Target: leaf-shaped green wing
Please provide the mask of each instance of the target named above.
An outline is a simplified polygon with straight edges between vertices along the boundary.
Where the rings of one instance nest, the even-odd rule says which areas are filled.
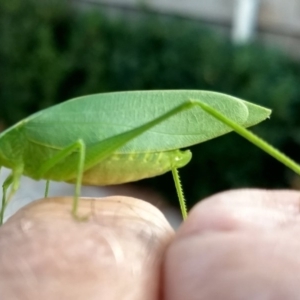
[[[247,127],[262,121],[270,115],[270,110],[261,107],[224,94],[206,91],[176,90],[167,91],[138,91],[109,93],[90,95],[70,100],[42,111],[26,119],[25,130],[27,139],[37,143],[60,149],[69,145],[79,138],[83,139],[88,146],[140,126],[158,117],[190,99],[199,100],[208,104],[229,118],[241,125]],[[205,112],[200,107],[195,107],[172,117],[139,136],[118,150],[119,153],[124,153],[171,150],[181,148],[200,143],[232,131],[231,129]]]

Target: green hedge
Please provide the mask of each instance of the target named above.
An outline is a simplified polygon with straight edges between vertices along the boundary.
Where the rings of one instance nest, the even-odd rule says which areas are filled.
[[[65,4],[59,4],[55,1],[40,1],[11,0],[0,2],[0,118],[8,125],[38,110],[75,96],[86,94],[110,91],[148,89],[201,89],[225,92],[274,109],[272,119],[259,126],[255,131],[275,145],[299,160],[300,122],[298,115],[300,103],[300,64],[277,52],[258,45],[246,47],[234,47],[227,39],[201,28],[198,23],[151,17],[140,18],[130,22],[126,19],[120,20],[106,18],[104,13],[89,11],[81,13]],[[181,170],[183,183],[190,205],[199,198],[218,191],[234,187],[256,186],[269,188],[290,186],[293,176],[288,170],[271,158],[233,133],[215,140],[193,147],[193,159],[191,164]],[[177,201],[171,175],[167,174],[163,177],[146,180],[141,183],[153,185],[171,198]]]

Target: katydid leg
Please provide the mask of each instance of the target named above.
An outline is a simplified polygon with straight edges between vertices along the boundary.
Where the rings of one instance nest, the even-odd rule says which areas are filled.
[[[46,183],[44,195],[45,199],[46,198],[48,197],[49,191],[50,180],[47,180]]]
[[[52,168],[76,151],[78,151],[77,167],[77,171],[75,188],[75,192],[72,211],[73,216],[80,219],[77,214],[78,206],[78,202],[80,194],[81,185],[84,168],[85,158],[85,150],[86,148],[84,143],[80,138],[79,140],[67,147],[58,152],[56,155],[42,164],[38,172],[39,176],[41,177],[47,173]]]
[[[0,225],[3,224],[4,218],[4,213],[6,208],[9,201],[13,196],[15,194],[19,187],[20,179],[22,174],[23,168],[22,166],[17,167],[19,168],[14,169],[10,175],[6,178],[2,186],[3,190],[2,200],[2,204],[0,214]],[[9,188],[10,186],[11,188],[11,189],[8,196],[7,197],[7,192]]]
[[[5,180],[3,183],[2,188],[3,192],[2,197],[2,204],[0,214],[0,225],[2,225],[4,220],[4,214],[7,202],[7,192],[13,181],[13,177],[12,172]]]
[[[177,168],[172,168],[172,172],[173,178],[175,185],[177,193],[179,199],[180,207],[183,219],[184,221],[187,217],[187,210],[186,203],[183,192],[179,175],[178,170]]]
[[[225,124],[231,128],[237,133],[270,155],[277,160],[285,165],[292,170],[297,174],[300,175],[300,165],[275,148],[259,137],[237,123],[228,118],[224,115],[210,106],[202,102],[195,100],[198,105],[206,112],[221,122]]]

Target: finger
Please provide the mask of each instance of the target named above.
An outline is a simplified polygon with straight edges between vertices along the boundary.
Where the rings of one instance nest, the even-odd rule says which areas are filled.
[[[293,226],[298,225],[300,220],[300,192],[291,190],[277,190],[271,191],[255,189],[241,189],[221,193],[214,195],[206,199],[195,206],[189,215],[189,219],[182,228],[181,233],[196,231],[214,230],[221,230],[260,230],[278,229],[282,227]]]
[[[179,231],[166,253],[166,261],[164,267],[164,289],[165,299],[180,300],[212,299],[216,300],[281,299],[287,300],[299,298],[300,262],[300,241],[299,237],[300,231],[299,212],[300,192],[291,191],[239,190],[218,194],[197,205]]]
[[[173,231],[161,213],[150,204],[133,198],[123,197],[108,197],[100,200],[86,199],[80,201],[80,215],[90,214],[89,220],[81,222],[74,220],[70,213],[73,198],[60,198],[44,199],[26,207],[10,219],[0,228],[0,291],[1,299],[18,299],[27,300],[44,299],[85,300],[96,299],[110,300],[117,299],[143,299],[156,300],[159,292],[158,283],[163,252],[173,235]]]

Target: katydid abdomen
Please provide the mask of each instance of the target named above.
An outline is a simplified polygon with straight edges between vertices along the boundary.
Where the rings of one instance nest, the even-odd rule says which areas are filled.
[[[174,151],[168,151],[164,152],[125,154],[115,154],[83,173],[82,183],[88,185],[112,185],[136,181],[141,179],[148,178],[163,174],[169,171],[173,168],[179,168],[185,166],[190,160],[192,155],[189,150],[183,151],[176,150]],[[76,178],[76,173],[74,177],[74,183]]]
[[[115,152],[100,162],[88,168],[84,168],[84,172],[82,178],[82,183],[88,185],[112,185],[124,183],[152,177],[163,174],[169,171],[173,168],[179,168],[185,166],[191,159],[192,155],[189,150],[182,151],[177,149],[175,150],[156,152],[149,152],[121,153]],[[60,149],[32,141],[24,139],[23,148],[23,153],[24,157],[34,157],[34,159],[28,159],[23,161],[23,174],[37,180],[42,179],[58,181],[75,182],[78,174],[78,152],[75,151],[52,167],[52,168],[40,176],[36,171],[46,161],[50,159],[59,153]],[[87,158],[89,158],[89,152],[90,146],[86,144]],[[36,156],[32,156],[35,152]]]

